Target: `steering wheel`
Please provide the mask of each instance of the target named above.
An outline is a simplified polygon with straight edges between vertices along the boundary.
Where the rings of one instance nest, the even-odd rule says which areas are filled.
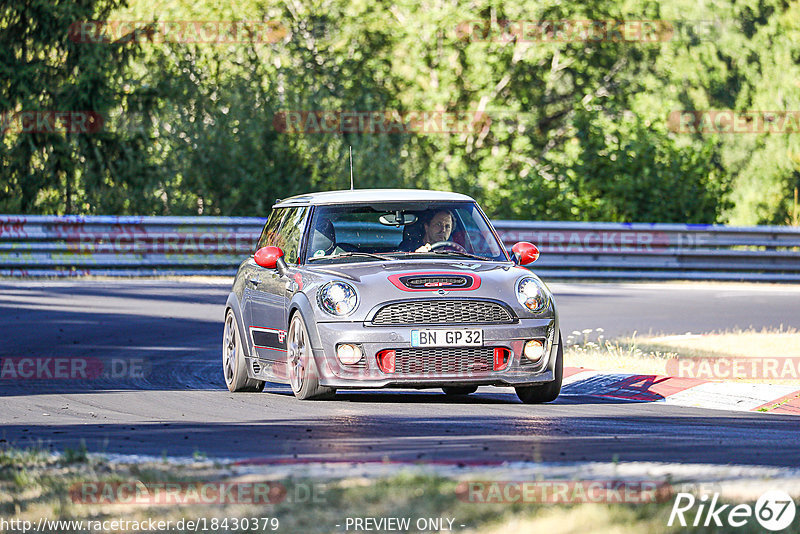
[[[446,247],[452,249],[457,252],[461,252],[466,253],[466,249],[461,245],[453,241],[440,241],[431,245],[431,251],[438,248],[442,248]]]

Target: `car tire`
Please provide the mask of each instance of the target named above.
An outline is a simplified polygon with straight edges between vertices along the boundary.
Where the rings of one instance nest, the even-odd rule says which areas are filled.
[[[300,313],[296,312],[291,319],[287,335],[287,373],[293,393],[300,400],[319,400],[333,398],[336,389],[319,385],[319,374],[313,354],[307,327]]]
[[[475,392],[478,388],[478,386],[445,386],[441,388],[447,396],[463,396],[471,394]]]
[[[224,327],[222,345],[222,354],[223,374],[226,385],[231,392],[258,392],[263,390],[265,382],[260,380],[249,378],[247,374],[246,363],[237,321],[233,310],[229,308],[226,313]]]
[[[517,395],[522,402],[526,404],[539,404],[553,401],[559,396],[562,384],[563,374],[563,345],[561,342],[561,337],[559,332],[559,342],[554,372],[555,376],[554,380],[543,385],[520,387],[515,388]]]

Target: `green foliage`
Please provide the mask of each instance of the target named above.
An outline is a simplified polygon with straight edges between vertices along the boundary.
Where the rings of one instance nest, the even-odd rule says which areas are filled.
[[[85,441],[81,439],[81,441],[76,449],[66,447],[63,454],[63,462],[67,464],[84,463],[88,462],[88,450]]]
[[[570,178],[572,189],[578,193],[574,204],[579,208],[576,215],[584,220],[602,220],[618,222],[641,221],[700,223],[716,220],[718,210],[726,205],[719,200],[726,194],[727,184],[719,179],[713,165],[713,145],[707,144],[699,149],[677,147],[675,141],[665,134],[665,124],[645,124],[640,118],[611,117],[601,116],[596,112],[582,112],[576,118],[577,142],[580,152],[576,164],[565,171]]]
[[[351,0],[312,0],[300,3],[251,0],[236,6],[184,0],[126,5],[120,0],[82,0],[70,3],[24,0],[0,8],[0,110],[95,110],[109,118],[109,127],[96,134],[6,134],[0,140],[0,212],[264,215],[275,199],[310,191],[349,187],[348,146],[353,146],[356,187],[426,187],[459,191],[475,196],[493,218],[673,222],[785,223],[791,217],[793,189],[800,184],[800,134],[739,135],[675,133],[667,128],[667,116],[675,110],[800,111],[800,4],[769,0],[740,0],[719,6],[681,0],[665,5],[647,1],[525,2],[478,0],[466,4],[402,0],[390,4]],[[278,20],[287,35],[270,43],[209,44],[148,42],[93,44],[70,42],[66,30],[72,22],[84,20],[148,20],[157,16],[165,20]],[[282,111],[370,111],[374,110],[480,112],[489,118],[473,129],[451,133],[286,133],[275,126]],[[556,40],[552,41],[496,40],[463,31],[465,22],[492,20],[589,20],[682,20],[654,42]]]
[[[0,63],[4,71],[0,79],[0,110],[12,115],[19,112],[89,111],[107,118],[112,110],[126,112],[146,110],[149,104],[130,81],[129,66],[139,56],[136,46],[86,44],[68,38],[72,22],[108,18],[122,3],[118,0],[86,0],[54,4],[46,0],[26,0],[19,2],[4,2],[0,8]],[[156,165],[146,157],[148,140],[135,136],[128,137],[109,131],[86,134],[61,131],[21,133],[12,127],[5,132],[0,143],[0,171],[3,177],[0,186],[0,212],[38,213],[151,212],[155,206],[145,198],[153,189],[149,173]]]

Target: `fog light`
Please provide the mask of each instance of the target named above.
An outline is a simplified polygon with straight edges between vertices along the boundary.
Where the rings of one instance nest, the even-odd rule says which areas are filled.
[[[542,341],[538,340],[531,340],[525,343],[523,354],[526,358],[533,361],[538,361],[543,357],[544,353],[544,345]]]
[[[497,371],[505,369],[510,359],[511,351],[506,348],[494,348],[494,357],[493,370]]]
[[[342,344],[337,347],[337,356],[340,362],[345,365],[353,365],[359,362],[362,357],[362,351],[357,345],[347,344]]]
[[[395,350],[384,350],[377,353],[377,361],[380,368],[382,372],[387,373],[395,373],[395,364],[396,354]]]

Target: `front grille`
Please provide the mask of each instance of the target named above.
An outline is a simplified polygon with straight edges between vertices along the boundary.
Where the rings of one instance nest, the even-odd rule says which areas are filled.
[[[390,304],[385,306],[378,311],[371,323],[377,325],[410,325],[455,324],[479,324],[512,323],[516,320],[511,312],[498,303],[487,301],[463,300],[441,300],[427,301],[407,301]]]
[[[444,347],[436,348],[409,348],[396,350],[395,365],[395,372],[403,374],[447,374],[456,373],[465,374],[492,371],[494,362],[494,349],[490,347],[466,347],[460,348]]]

